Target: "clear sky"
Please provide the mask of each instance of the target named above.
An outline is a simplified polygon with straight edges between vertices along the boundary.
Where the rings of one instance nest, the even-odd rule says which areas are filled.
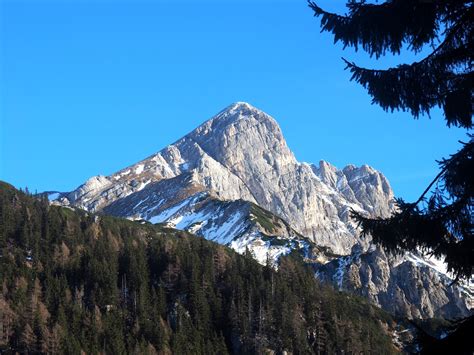
[[[333,44],[331,35],[319,33],[319,21],[314,18],[305,0],[276,0],[154,1],[70,0],[43,1],[0,0],[0,179],[31,190],[72,190],[92,175],[107,175],[150,155],[176,140],[231,103],[237,101],[246,101],[272,115],[280,124],[289,145],[299,160],[316,163],[323,158],[340,168],[348,164],[368,164],[383,172],[389,179],[397,195],[414,200],[438,172],[435,160],[454,152],[459,147],[457,140],[466,138],[465,131],[446,127],[440,111],[433,112],[431,119],[413,120],[409,114],[385,112],[372,104],[364,89],[349,80],[350,74],[344,70],[343,56],[361,65],[381,68],[418,58],[408,53],[374,62],[363,53],[356,53]],[[325,0],[318,3],[334,11],[342,11],[343,1]]]

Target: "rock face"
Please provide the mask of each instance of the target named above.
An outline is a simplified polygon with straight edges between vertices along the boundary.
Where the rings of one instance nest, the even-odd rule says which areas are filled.
[[[237,103],[230,106],[183,138],[154,155],[109,177],[98,176],[90,179],[76,190],[64,196],[60,202],[74,205],[90,211],[98,211],[115,202],[139,191],[151,184],[165,180],[178,181],[185,176],[204,189],[213,191],[220,198],[226,200],[244,199],[264,207],[273,213],[289,221],[295,230],[317,244],[331,248],[336,254],[348,254],[355,243],[361,242],[354,225],[349,216],[350,209],[365,211],[372,215],[386,216],[391,212],[393,194],[388,182],[382,174],[367,166],[360,167],[348,166],[342,170],[338,170],[327,162],[321,161],[318,166],[298,162],[286,144],[279,126],[273,118],[246,103]],[[131,216],[137,213],[130,204],[122,203],[120,209],[114,208],[113,213],[123,216]],[[148,218],[153,217],[153,209],[159,201],[147,200],[140,205]]]
[[[467,285],[456,285],[450,286],[451,280],[447,275],[445,270],[440,270],[439,265],[433,264],[427,259],[411,253],[397,257],[386,255],[382,249],[373,246],[364,253],[360,247],[356,246],[350,256],[341,257],[323,265],[316,264],[316,273],[318,278],[324,282],[329,282],[339,289],[349,291],[367,298],[393,314],[413,318],[426,318],[441,317],[454,319],[466,316],[471,313],[473,294]]]
[[[318,275],[342,288],[362,294],[391,311],[413,316],[429,317],[433,315],[466,313],[464,298],[434,280],[435,270],[419,268],[412,259],[398,264],[380,252],[367,252],[371,241],[359,239],[360,232],[350,217],[351,208],[373,216],[388,216],[393,210],[393,193],[387,180],[381,173],[366,165],[359,167],[351,165],[339,170],[323,160],[317,165],[298,162],[284,140],[280,127],[272,117],[246,103],[239,102],[228,107],[181,139],[148,158],[107,177],[99,176],[93,177],[74,191],[57,195],[54,203],[74,206],[94,212],[98,211],[134,219],[142,219],[155,223],[166,223],[229,246],[242,253],[248,248],[262,264],[270,258],[275,263],[278,257],[296,249],[310,262],[326,262],[338,255],[343,256],[318,269]],[[424,295],[404,286],[407,282],[414,285],[423,285],[426,291]],[[338,265],[350,266],[350,272]]]

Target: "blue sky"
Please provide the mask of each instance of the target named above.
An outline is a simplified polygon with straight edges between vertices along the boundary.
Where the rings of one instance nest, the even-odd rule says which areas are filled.
[[[32,190],[72,190],[92,175],[107,175],[148,156],[176,140],[231,103],[237,101],[246,101],[272,115],[280,124],[289,145],[299,160],[316,163],[323,158],[340,168],[348,164],[368,164],[383,172],[389,179],[397,195],[414,200],[438,172],[435,160],[454,152],[458,147],[458,139],[465,140],[465,131],[446,127],[440,111],[434,111],[431,118],[412,119],[407,113],[387,113],[375,106],[363,88],[349,80],[350,76],[340,58],[344,56],[360,65],[382,68],[421,57],[407,53],[377,61],[334,44],[331,35],[319,33],[319,24],[304,0],[202,1],[110,1],[63,0],[43,1],[0,0],[0,178],[19,187],[27,186]],[[324,0],[318,2],[333,11],[343,11],[343,1]]]

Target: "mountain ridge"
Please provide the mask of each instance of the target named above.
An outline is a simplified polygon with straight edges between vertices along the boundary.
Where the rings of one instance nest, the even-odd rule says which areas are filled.
[[[440,296],[427,299],[419,289],[416,272],[401,279],[393,272],[396,258],[383,254],[375,258],[356,258],[353,250],[361,249],[363,253],[369,253],[370,238],[361,238],[359,228],[350,216],[350,211],[355,210],[373,217],[388,217],[394,210],[393,191],[384,175],[368,165],[357,167],[351,164],[340,170],[324,160],[317,165],[297,161],[287,144],[277,123],[272,117],[246,103],[234,103],[177,141],[154,154],[107,177],[101,176],[92,177],[72,192],[61,194],[53,203],[130,218],[170,224],[211,240],[218,241],[242,253],[249,249],[260,263],[265,264],[269,258],[276,267],[279,258],[295,249],[311,263],[321,265],[335,259],[347,267],[316,267],[316,271],[324,280],[335,283],[336,288],[359,292],[358,277],[351,278],[351,282],[332,282],[347,274],[348,269],[359,274],[368,286],[372,280],[365,275],[374,267],[385,275],[365,296],[381,306],[387,307],[384,294],[389,286],[401,296],[394,307],[410,317],[429,317],[437,315],[435,310],[461,297],[462,290],[444,285],[436,280],[427,284],[430,292]],[[292,227],[278,229],[278,235],[270,235],[262,225],[253,223],[247,204],[239,201],[255,204],[271,215],[271,221],[283,221]],[[470,312],[463,303],[447,313]],[[308,239],[305,244],[297,235]],[[465,302],[473,302],[470,295]],[[219,232],[226,237],[217,238]],[[349,259],[337,258],[344,255]]]
[[[237,103],[231,105],[177,141],[145,159],[106,177],[101,176],[93,177],[77,189],[66,195],[62,203],[74,205],[92,211],[98,211],[114,201],[139,191],[152,182],[175,177],[192,170],[195,182],[215,192],[223,199],[244,199],[266,207],[273,213],[285,219],[290,219],[298,232],[308,237],[319,244],[333,248],[337,253],[349,253],[353,244],[360,241],[352,231],[343,226],[338,236],[339,244],[331,241],[334,228],[327,229],[323,220],[327,218],[338,221],[337,215],[341,205],[358,210],[365,210],[359,199],[367,194],[362,190],[357,193],[352,192],[347,180],[344,176],[340,176],[340,182],[348,192],[340,197],[335,185],[331,191],[323,180],[326,175],[318,174],[318,169],[305,163],[298,162],[287,145],[280,128],[272,117],[246,103]],[[392,192],[387,182],[388,188],[381,191],[385,196],[379,199],[379,214],[387,215],[391,209]],[[363,167],[352,169],[353,173],[359,172],[368,176],[381,174],[375,170]],[[347,211],[345,216],[341,216],[345,224],[350,223]],[[309,188],[301,188],[305,183]],[[332,196],[338,201],[330,201]],[[318,223],[313,223],[314,219],[319,219]],[[325,214],[319,213],[326,208]],[[325,194],[326,199],[319,198]]]

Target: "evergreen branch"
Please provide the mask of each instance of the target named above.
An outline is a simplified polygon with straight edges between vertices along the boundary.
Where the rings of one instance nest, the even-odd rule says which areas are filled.
[[[447,170],[447,164],[437,175],[428,186],[417,200],[413,205],[417,205],[423,200],[425,195],[430,191],[432,187],[443,175]]]
[[[358,70],[362,70],[366,72],[381,73],[390,71],[392,72],[398,70],[406,70],[407,67],[414,67],[424,65],[430,61],[437,58],[444,51],[448,49],[452,50],[453,44],[452,42],[459,37],[465,37],[468,39],[472,31],[471,17],[474,15],[472,10],[463,15],[459,21],[451,28],[446,30],[447,33],[443,41],[429,54],[424,58],[418,61],[412,63],[386,69],[370,69],[357,66],[354,62],[350,62],[344,58],[342,58],[348,67],[355,68]],[[472,53],[470,53],[471,48],[466,45],[461,48],[465,49],[466,54],[462,55],[467,62],[471,64],[472,57]],[[467,33],[458,33],[463,30]]]
[[[471,104],[472,80],[474,75],[472,71],[465,73],[455,73],[443,63],[436,62],[432,59],[426,62],[421,62],[416,65],[403,65],[385,70],[378,70],[361,68],[354,63],[343,58],[347,68],[351,71],[352,75],[351,79],[356,81],[368,90],[369,95],[372,96],[373,102],[379,105],[385,110],[409,110],[417,118],[421,113],[429,114],[431,109],[436,106],[442,107],[448,124],[472,129],[472,108]]]
[[[344,47],[349,46],[353,47],[357,50],[359,45],[372,56],[378,57],[388,51],[394,54],[399,54],[403,44],[407,42],[412,50],[419,51],[426,44],[437,38],[439,16],[438,9],[439,5],[435,2],[429,2],[417,0],[394,0],[380,4],[368,4],[363,1],[359,2],[351,1],[346,4],[349,9],[349,16],[343,16],[325,11],[313,1],[308,1],[308,5],[313,11],[315,16],[321,16],[321,31],[331,32],[334,36],[335,43],[340,40],[344,43]]]
[[[472,68],[472,56],[473,50],[471,40],[474,31],[471,19],[474,17],[474,8],[470,2],[458,1],[453,3],[435,2],[435,13],[431,27],[434,39],[439,31],[438,22],[443,23],[446,29],[443,41],[426,57],[416,62],[382,70],[362,68],[343,58],[347,68],[352,72],[351,80],[355,80],[367,89],[374,102],[386,110],[398,110],[409,111],[416,119],[422,114],[430,115],[431,110],[437,106],[443,108],[447,124],[472,129],[472,82],[474,75]],[[322,30],[332,32],[335,42],[341,40],[345,46],[352,46],[357,50],[358,44],[371,54],[381,55],[386,49],[398,54],[403,41],[416,40],[421,27],[415,30],[416,26],[428,26],[428,23],[421,25],[413,25],[409,21],[401,25],[397,23],[387,24],[379,20],[384,16],[388,18],[397,17],[397,13],[390,14],[381,10],[387,3],[380,5],[364,4],[364,2],[349,2],[350,16],[342,16],[325,12],[313,2],[309,2],[309,6],[315,11],[315,16],[322,16],[321,22]],[[398,11],[409,13],[414,17],[419,16],[413,14],[404,7],[409,5],[423,6],[414,0],[404,2],[397,0],[389,3]],[[409,46],[414,50],[421,43],[414,41]]]
[[[345,20],[347,20],[346,21],[350,19],[350,17],[337,14],[328,12],[324,10],[320,7],[313,1],[308,1],[308,6],[315,12],[314,17],[323,15],[326,16],[339,19],[340,21]]]

